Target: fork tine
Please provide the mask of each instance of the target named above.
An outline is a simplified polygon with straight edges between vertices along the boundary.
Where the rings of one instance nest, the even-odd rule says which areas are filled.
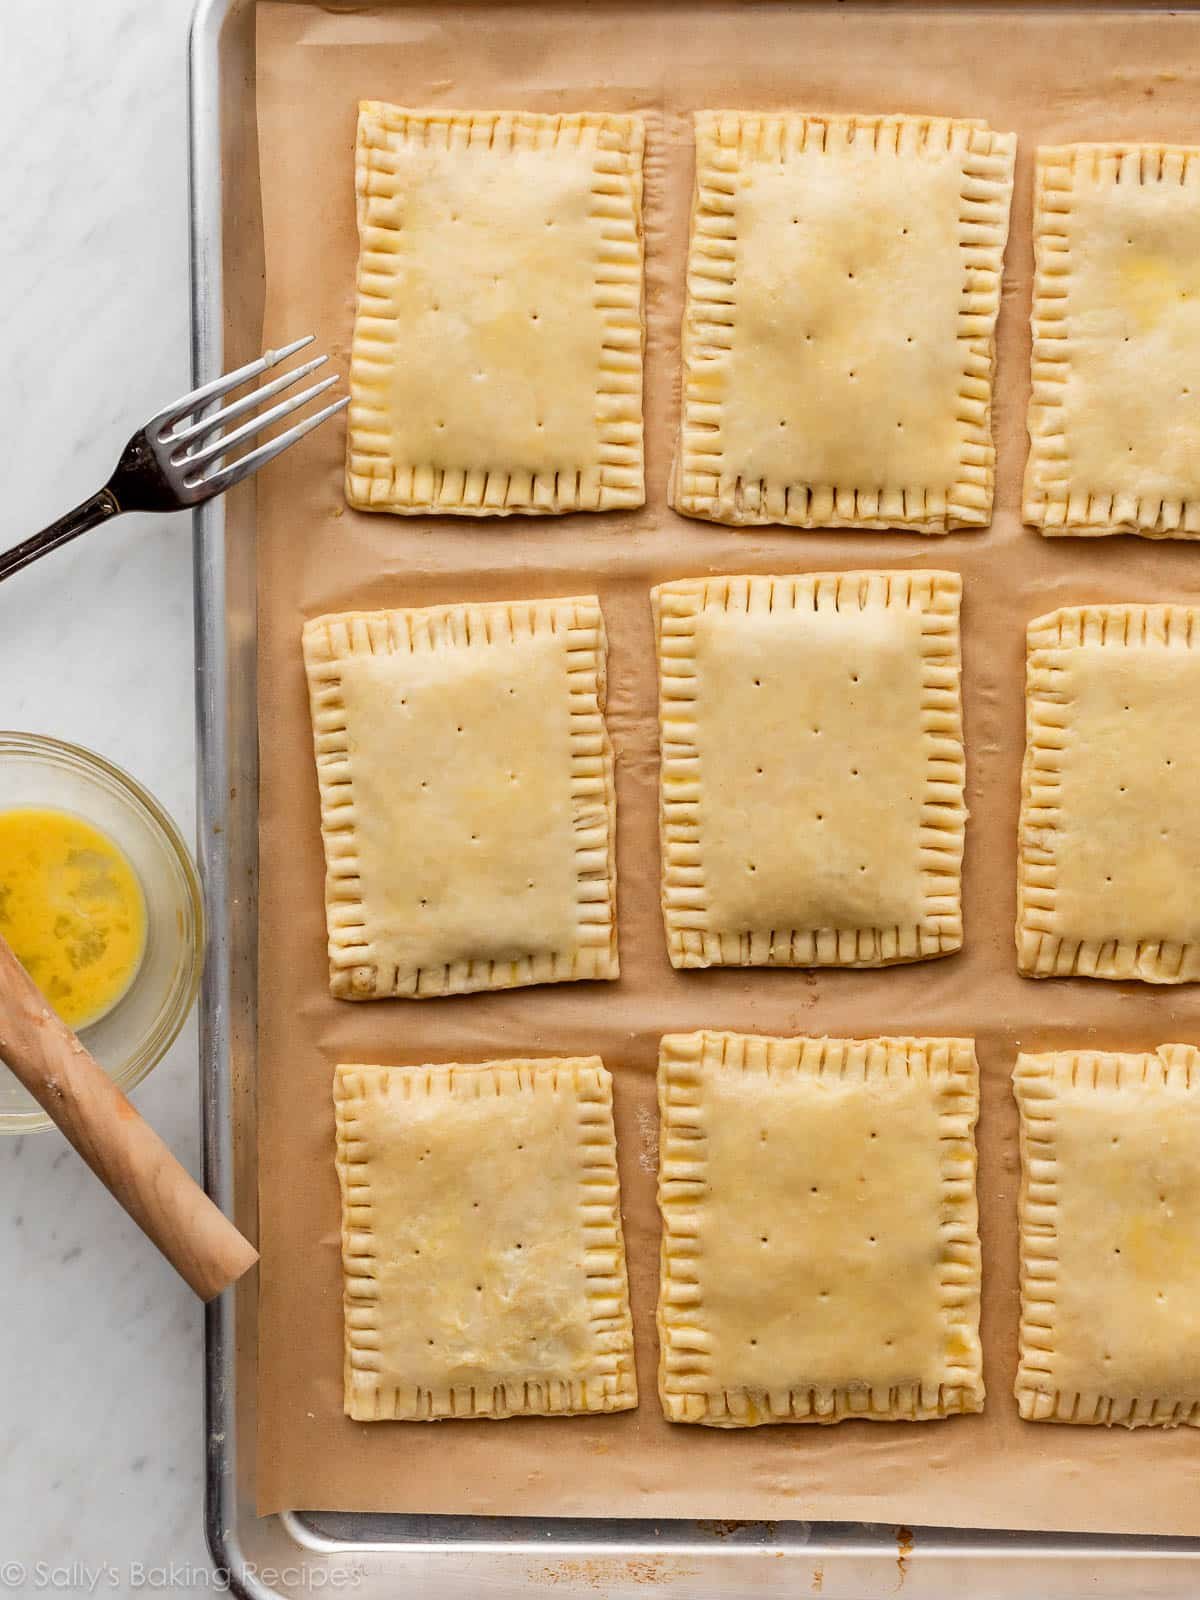
[[[236,461],[202,478],[191,487],[205,498],[224,491],[241,481],[326,420],[350,404],[350,396],[344,396],[310,417]]]
[[[278,350],[265,352],[261,357],[238,369],[192,391],[169,406],[152,418],[144,430],[149,435],[154,436],[168,425],[191,413],[209,400],[220,396],[248,381],[285,360],[314,341],[316,335],[308,335]]]
[[[258,406],[325,364],[329,358],[322,354],[285,373],[241,398],[186,427],[175,430],[164,436],[163,443],[179,446],[187,446]]]
[[[308,403],[337,383],[339,378],[335,374],[278,404],[260,415],[255,416],[234,431],[195,451],[172,459],[191,477],[193,470],[227,455],[234,447]]]

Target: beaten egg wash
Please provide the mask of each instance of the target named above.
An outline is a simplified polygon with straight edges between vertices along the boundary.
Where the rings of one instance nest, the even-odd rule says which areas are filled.
[[[23,808],[0,811],[0,932],[63,1021],[76,1029],[98,1020],[118,1002],[129,987],[142,961],[146,935],[146,909],[141,885],[129,860],[112,840],[88,822],[69,813],[51,809]]]

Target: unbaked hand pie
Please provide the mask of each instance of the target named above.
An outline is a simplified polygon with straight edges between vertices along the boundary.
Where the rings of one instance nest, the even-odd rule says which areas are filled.
[[[990,522],[995,471],[991,419],[995,329],[1011,198],[1015,136],[991,132],[982,122],[919,116],[857,116],[704,111],[696,115],[696,179],[683,337],[682,424],[670,502],[684,514],[736,525],[776,523],[800,527],[862,527],[934,534]]]
[[[662,892],[670,959],[676,967],[743,965],[867,967],[940,956],[962,945],[960,881],[965,819],[959,635],[960,577],[950,572],[878,571],[677,580],[652,591],[660,663]]]
[[[597,1057],[401,1067],[339,1065],[336,1070],[337,1169],[341,1186],[345,1329],[345,1411],[355,1420],[412,1420],[617,1411],[637,1405],[609,1074]]]
[[[332,993],[343,999],[412,998],[617,975],[613,757],[603,717],[606,643],[602,614],[595,596],[562,599],[453,605],[316,617],[303,630],[320,792]]]
[[[1154,538],[1200,538],[1200,148],[1152,144],[1074,144],[1038,150],[1034,228],[1036,271],[1033,310],[1033,386],[1029,416],[1031,444],[1024,490],[1024,519],[1048,535],[1099,535],[1128,532]]]
[[[1200,738],[1195,710],[1200,700],[1200,609],[1173,605],[1102,605],[1062,608],[1028,625],[1027,720],[1019,846],[1017,949],[1020,970],[1031,977],[1078,976],[1174,983],[1200,980]]]
[[[768,1423],[930,1419],[982,1409],[984,1397],[979,1334],[980,1250],[977,1229],[975,1126],[978,1110],[978,1073],[971,1039],[880,1039],[774,1038],[702,1031],[662,1039],[658,1081],[661,1121],[659,1198],[663,1219],[659,1324],[661,1401],[668,1419],[728,1428]]]
[[[1020,1361],[1015,1390],[1022,1417],[1035,1421],[1142,1426],[1200,1425],[1200,1053],[1191,1045],[1165,1045],[1145,1055],[1072,1051],[1019,1057],[1013,1079],[1021,1115],[1021,1302]]]
[[[351,505],[364,510],[481,516],[628,509],[644,502],[642,422],[642,163],[644,132],[641,118],[606,113],[418,112],[368,100],[360,105],[356,165],[360,258],[351,370],[346,492]]]

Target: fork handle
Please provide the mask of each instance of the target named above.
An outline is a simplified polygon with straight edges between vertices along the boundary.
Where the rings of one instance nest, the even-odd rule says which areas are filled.
[[[0,935],[0,1058],[47,1112],[97,1176],[198,1295],[207,1301],[239,1278],[258,1260],[256,1251],[197,1184],[46,1001],[7,944]]]
[[[84,532],[121,513],[122,508],[111,488],[106,486],[41,531],[0,555],[0,581],[75,538]]]

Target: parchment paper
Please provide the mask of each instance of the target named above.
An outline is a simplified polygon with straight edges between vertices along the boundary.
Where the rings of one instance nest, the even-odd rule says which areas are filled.
[[[267,345],[313,330],[344,371],[351,334],[356,249],[352,158],[358,98],[462,108],[637,109],[647,116],[647,506],[637,514],[478,521],[355,514],[342,501],[343,428],[330,425],[263,476],[260,501],[261,953],[259,1096],[262,1273],[259,1507],[653,1517],[858,1519],[915,1524],[1173,1533],[1200,1533],[1200,1434],[1022,1424],[1015,1411],[1017,1123],[1008,1080],[1017,1048],[1139,1048],[1200,1037],[1200,989],[1019,978],[1014,961],[1015,856],[1026,619],[1064,602],[1196,599],[1200,546],[1132,540],[1047,541],[1018,522],[1028,378],[1031,173],[1036,142],[1121,137],[1200,141],[1200,17],[1129,13],[666,3],[418,6],[337,11],[271,2],[260,7],[258,82],[267,255]],[[737,532],[675,517],[664,497],[678,406],[678,335],[692,169],[691,109],[709,106],[927,112],[978,116],[1021,137],[999,338],[997,504],[992,530],[927,539],[905,534]],[[984,1078],[979,1146],[987,1408],[982,1416],[922,1424],[769,1427],[729,1433],[666,1424],[655,1391],[658,1243],[654,1069],[659,1034],[708,1025],[761,1032],[975,1034]],[[878,972],[672,971],[658,904],[656,692],[648,586],[666,576],[793,570],[940,565],[962,571],[968,795],[963,953]],[[620,982],[553,986],[424,1002],[336,1003],[327,991],[318,806],[299,641],[302,619],[327,610],[598,591],[610,634],[608,721],[617,753]],[[617,1417],[370,1425],[343,1418],[338,1194],[333,1165],[332,1070],[338,1060],[398,1063],[596,1051],[612,1069],[641,1406]]]

